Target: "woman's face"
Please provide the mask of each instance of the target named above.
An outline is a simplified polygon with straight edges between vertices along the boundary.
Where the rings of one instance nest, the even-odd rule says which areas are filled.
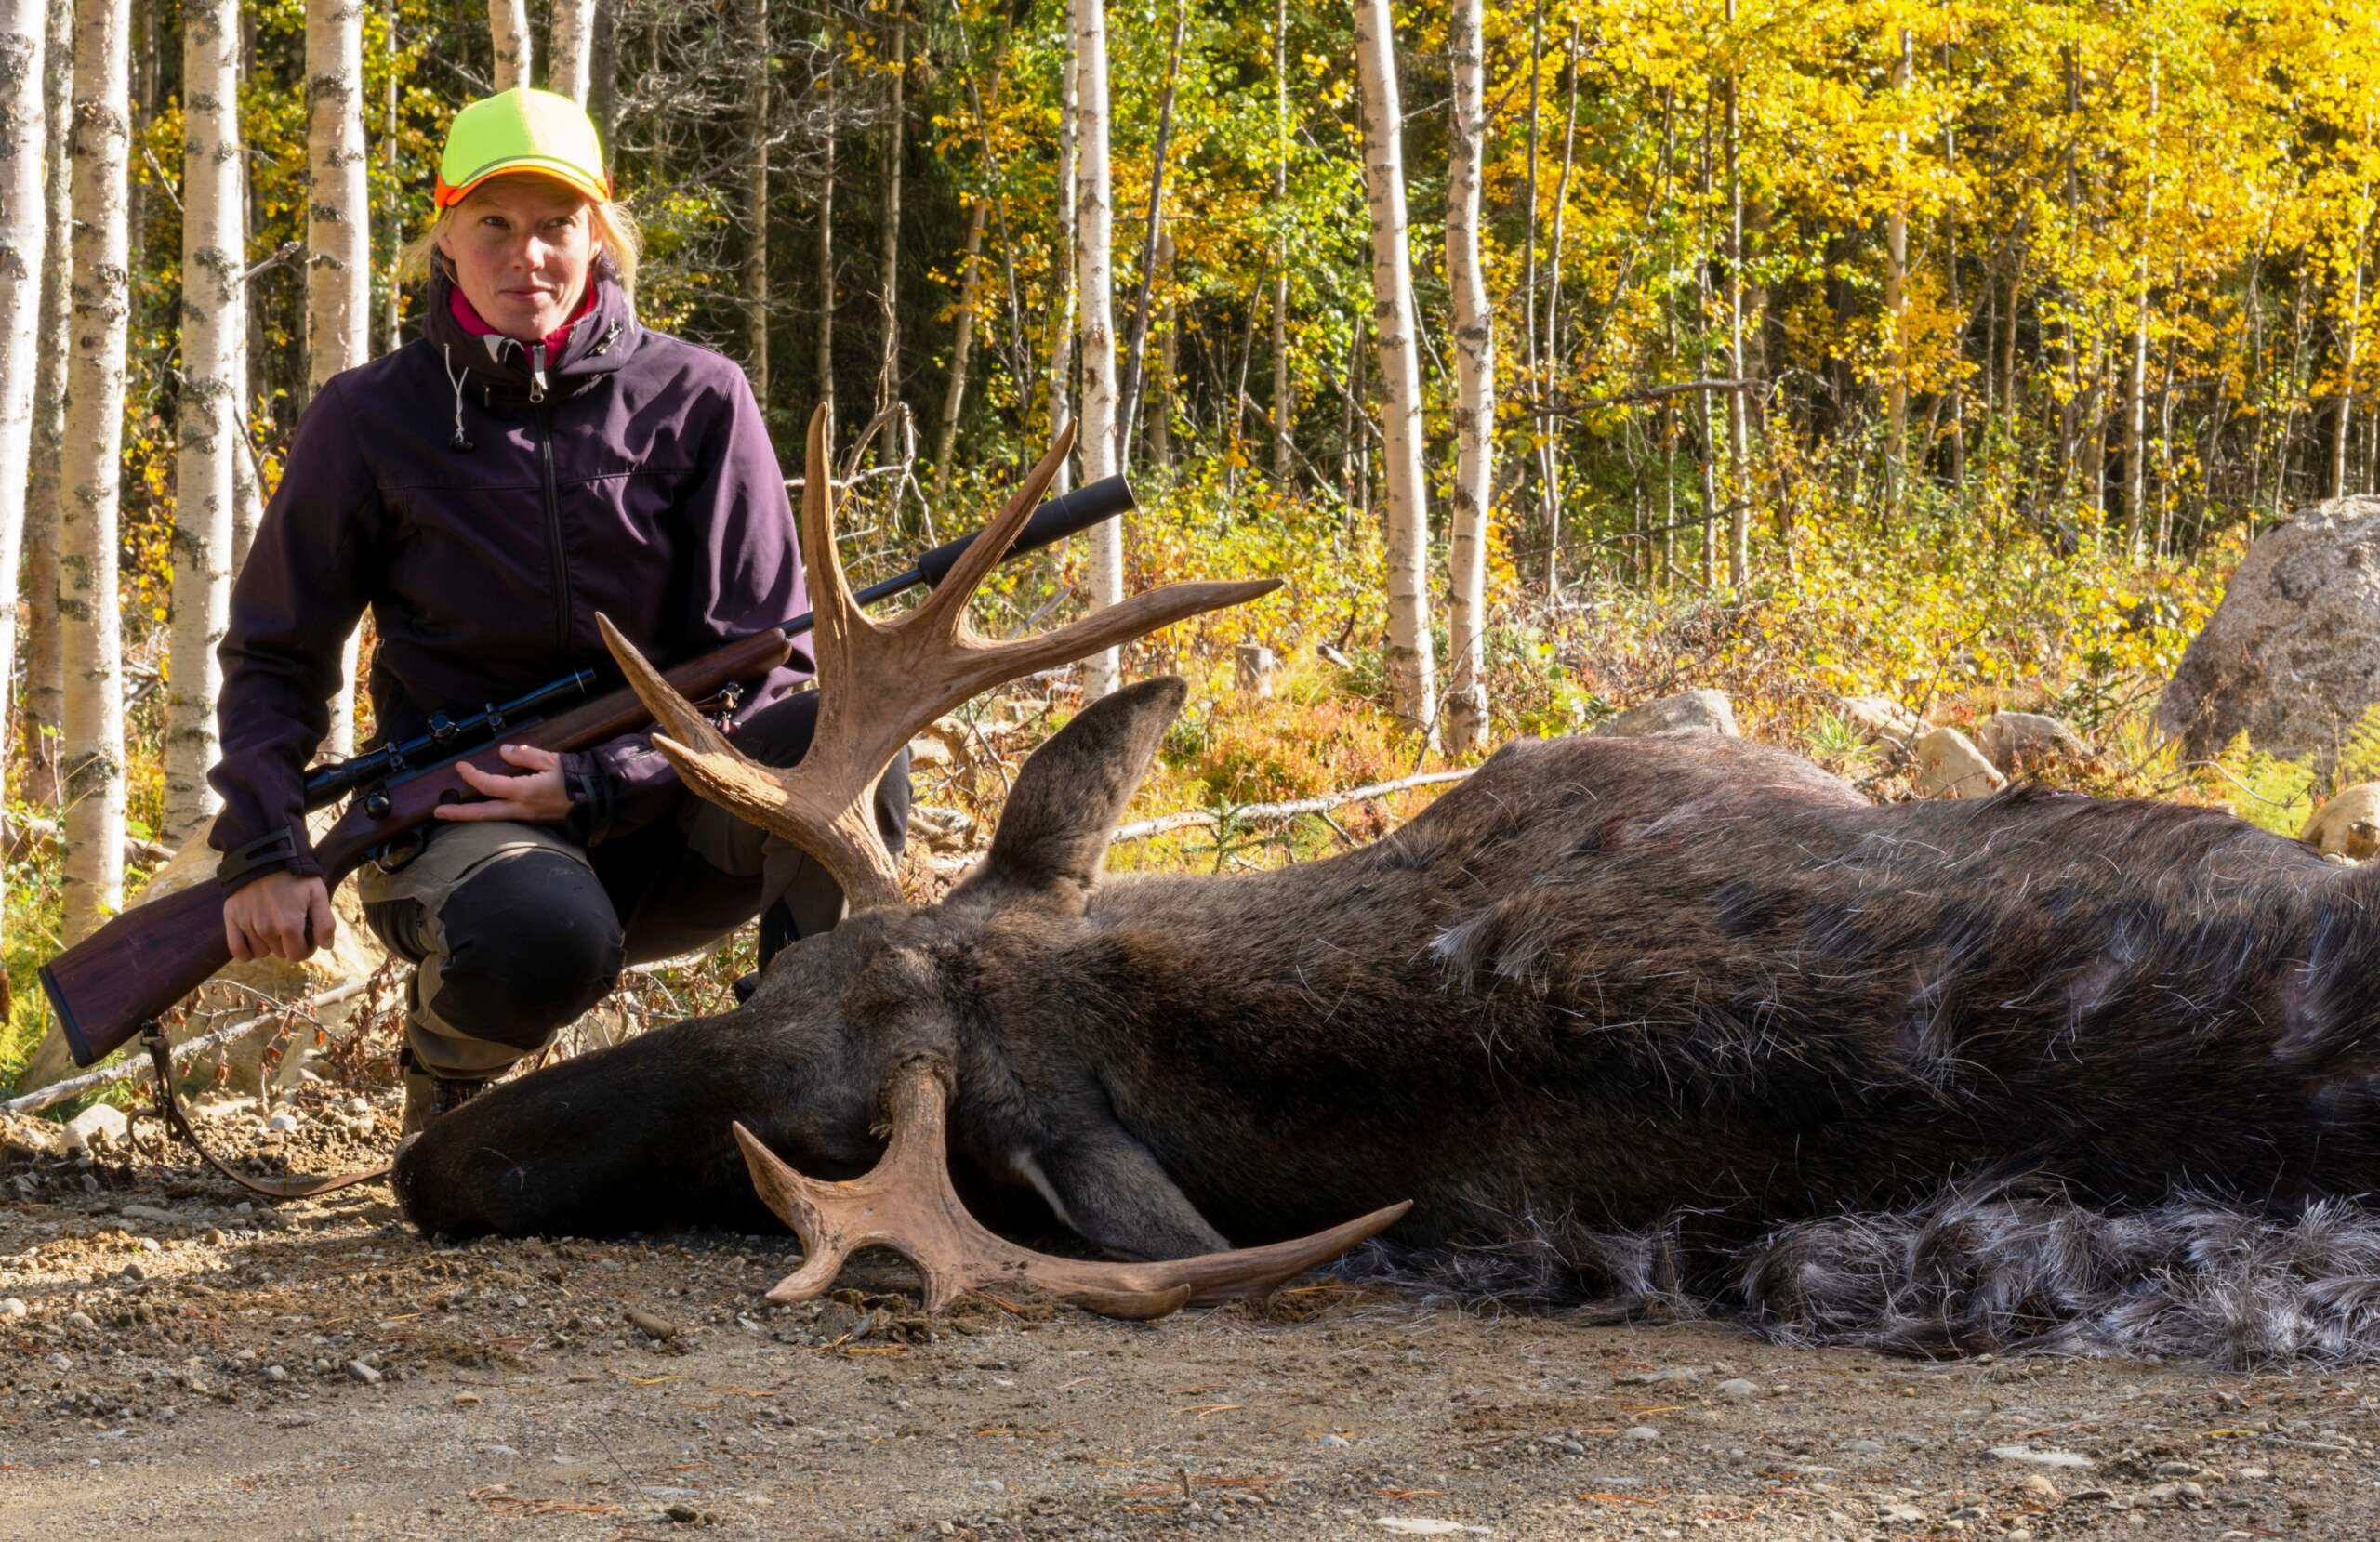
[[[584,195],[553,178],[526,173],[499,176],[482,184],[456,206],[437,244],[452,262],[458,287],[482,318],[503,333],[524,342],[536,342],[562,326],[577,310],[599,243],[592,233],[591,204]]]

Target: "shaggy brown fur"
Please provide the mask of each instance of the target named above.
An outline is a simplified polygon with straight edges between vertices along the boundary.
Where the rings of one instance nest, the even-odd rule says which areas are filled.
[[[1402,1198],[1416,1206],[1391,1239],[1407,1250],[1505,1249],[1553,1234],[1670,1236],[1684,1289],[1742,1295],[1749,1247],[1784,1221],[1923,1204],[1947,1189],[2044,1175],[2089,1206],[2148,1206],[2186,1193],[2285,1214],[2320,1196],[2361,1196],[2380,1179],[2380,1021],[2362,985],[2380,949],[2371,876],[2213,811],[2020,791],[1987,801],[1874,806],[1793,755],[1715,735],[1516,743],[1393,837],[1341,857],[1253,876],[1095,878],[1105,838],[1182,698],[1179,682],[1153,681],[1090,708],[1027,764],[985,866],[937,909],[866,915],[780,958],[747,1008],[665,1030],[498,1090],[436,1125],[399,1163],[399,1193],[417,1225],[449,1234],[620,1229],[727,1215],[747,1203],[726,1125],[742,1118],[796,1165],[832,1174],[868,1161],[873,1090],[903,1053],[935,1048],[959,1068],[953,1140],[986,1175],[1033,1185],[1084,1238],[1123,1255],[1162,1256],[1308,1232]],[[1593,1246],[1567,1264],[1593,1290]]]

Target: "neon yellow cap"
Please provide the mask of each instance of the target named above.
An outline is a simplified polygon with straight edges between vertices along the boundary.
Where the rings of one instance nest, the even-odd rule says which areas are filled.
[[[452,206],[490,178],[515,173],[536,173],[555,178],[597,200],[610,200],[612,188],[594,125],[583,109],[568,96],[529,87],[517,87],[466,105],[453,119],[437,174],[433,203],[441,209]]]

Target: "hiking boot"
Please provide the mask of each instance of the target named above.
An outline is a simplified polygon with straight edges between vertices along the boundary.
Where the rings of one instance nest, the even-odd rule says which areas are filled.
[[[494,1078],[443,1078],[408,1066],[404,1074],[404,1096],[401,1140],[424,1130],[430,1123],[483,1093],[492,1083]]]

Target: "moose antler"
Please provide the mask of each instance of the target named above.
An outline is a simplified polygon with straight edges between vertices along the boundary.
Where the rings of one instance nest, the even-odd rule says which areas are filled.
[[[1189,616],[1256,598],[1276,586],[1271,583],[1180,583],[1136,596],[1046,634],[998,643],[985,642],[971,626],[966,610],[974,591],[1036,509],[1072,445],[1072,428],[1064,429],[995,520],[975,538],[927,600],[907,615],[889,623],[873,622],[858,607],[836,548],[826,409],[811,418],[799,534],[812,590],[820,708],[810,749],[797,767],[783,771],[759,766],[733,747],[602,617],[605,643],[660,727],[653,741],[699,795],[793,842],[826,865],[855,911],[902,903],[895,870],[874,828],[869,810],[882,771],[919,730],[986,689],[1033,672],[1070,663]]]
[[[1158,1262],[1121,1263],[1064,1259],[1018,1246],[987,1231],[967,1212],[949,1180],[945,1138],[948,1069],[934,1057],[916,1056],[900,1063],[883,1092],[892,1137],[877,1167],[848,1182],[827,1182],[803,1176],[776,1156],[739,1122],[733,1127],[755,1186],[764,1202],[801,1237],[806,1256],[802,1266],[767,1293],[771,1302],[810,1300],[828,1289],[853,1250],[884,1245],[913,1262],[923,1278],[926,1309],[936,1311],[968,1292],[997,1285],[1031,1286],[1104,1316],[1152,1320],[1188,1305],[1261,1294],[1365,1241],[1402,1218],[1411,1204],[1404,1201],[1312,1236],[1258,1247]]]

